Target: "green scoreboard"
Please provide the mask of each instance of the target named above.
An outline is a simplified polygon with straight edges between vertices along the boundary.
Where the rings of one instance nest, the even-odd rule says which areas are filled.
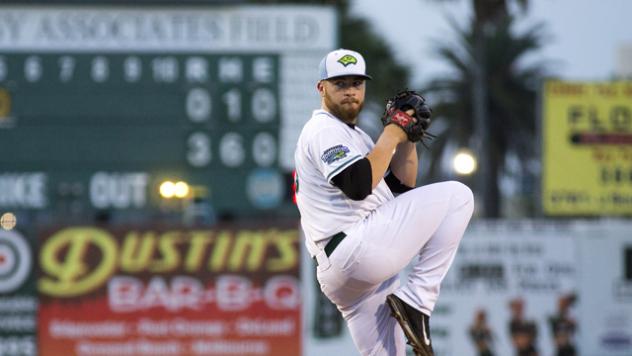
[[[322,14],[312,12],[310,8],[229,7],[172,9],[160,7],[139,10],[126,8],[0,7],[0,210],[21,209],[50,210],[59,212],[130,211],[154,211],[179,205],[159,195],[159,186],[166,181],[184,181],[192,188],[186,200],[198,195],[207,198],[216,210],[236,215],[278,210],[289,204],[287,177],[291,171],[285,161],[297,129],[310,114],[306,108],[297,123],[282,96],[304,97],[316,73],[291,77],[300,67],[300,58],[318,58],[334,44],[324,29],[335,21],[330,9],[317,8]],[[279,137],[289,130],[291,139]]]
[[[201,185],[210,187],[213,199],[223,206],[241,208],[248,200],[244,188],[247,179],[254,179],[268,168],[276,168],[279,118],[278,101],[278,58],[274,55],[211,55],[189,54],[167,55],[147,53],[105,54],[48,53],[44,54],[14,54],[0,59],[0,73],[4,72],[0,91],[1,107],[5,112],[0,138],[3,167],[22,172],[32,170],[48,172],[48,186],[59,187],[61,196],[71,194],[72,189],[84,190],[92,205],[97,208],[140,208],[150,203],[151,195],[146,194],[147,188],[158,185],[164,180],[184,181],[193,186]]]

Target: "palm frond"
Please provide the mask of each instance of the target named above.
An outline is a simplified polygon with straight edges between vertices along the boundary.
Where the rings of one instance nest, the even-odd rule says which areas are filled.
[[[542,63],[521,64],[521,59],[542,47],[545,40],[543,26],[538,24],[519,33],[514,32],[515,19],[509,16],[483,32],[485,85],[487,89],[487,109],[491,140],[501,157],[511,151],[522,158],[532,157],[535,153],[534,143],[536,112],[536,84],[546,71],[546,65]],[[450,139],[464,143],[472,140],[474,133],[472,94],[474,89],[475,53],[475,33],[477,26],[474,19],[467,28],[459,28],[455,22],[450,23],[457,41],[449,44],[443,38],[435,48],[435,54],[440,58],[452,69],[450,75],[432,79],[425,85],[425,91],[434,98],[433,108],[436,115],[447,120],[451,128],[438,137],[432,150],[442,150]],[[501,170],[504,159],[499,159],[499,166],[492,169]],[[436,165],[432,165],[431,174],[437,174]],[[435,152],[433,156],[440,156],[442,152]]]

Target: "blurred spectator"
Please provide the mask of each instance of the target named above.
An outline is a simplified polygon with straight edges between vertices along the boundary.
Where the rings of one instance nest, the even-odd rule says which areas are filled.
[[[107,210],[98,210],[94,216],[94,222],[100,225],[106,225],[110,224],[112,219],[112,215],[111,211]]]
[[[470,336],[475,345],[478,352],[478,356],[493,356],[492,347],[491,349],[492,339],[492,333],[487,323],[486,312],[483,308],[476,311],[474,320],[469,330]]]
[[[515,349],[517,356],[538,356],[538,352],[536,347],[537,331],[537,327],[534,321],[524,319],[524,301],[520,298],[515,298],[510,303],[511,319],[509,325],[512,343]]]
[[[576,349],[573,343],[573,339],[576,329],[576,322],[569,314],[570,307],[575,303],[577,297],[573,294],[561,296],[558,300],[558,309],[557,314],[550,316],[549,321],[555,344],[557,356],[573,356],[577,355]]]
[[[186,226],[200,226],[209,227],[215,225],[217,221],[217,218],[213,207],[208,199],[204,197],[196,197],[185,207],[184,214],[184,222]]]

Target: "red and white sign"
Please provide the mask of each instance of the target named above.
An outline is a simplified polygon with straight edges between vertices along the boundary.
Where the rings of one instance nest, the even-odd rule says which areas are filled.
[[[188,230],[156,230],[145,228],[111,231],[96,227],[65,227],[45,235],[40,239],[40,300],[38,330],[40,355],[270,355],[300,355],[302,351],[301,300],[299,273],[300,254],[297,230],[274,227],[251,229]]]

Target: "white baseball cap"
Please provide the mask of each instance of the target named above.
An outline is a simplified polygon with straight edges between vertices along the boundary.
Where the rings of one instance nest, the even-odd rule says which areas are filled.
[[[344,76],[357,76],[372,80],[372,77],[366,74],[366,63],[362,55],[354,51],[341,48],[330,52],[320,61],[319,70],[320,80],[324,80]]]

